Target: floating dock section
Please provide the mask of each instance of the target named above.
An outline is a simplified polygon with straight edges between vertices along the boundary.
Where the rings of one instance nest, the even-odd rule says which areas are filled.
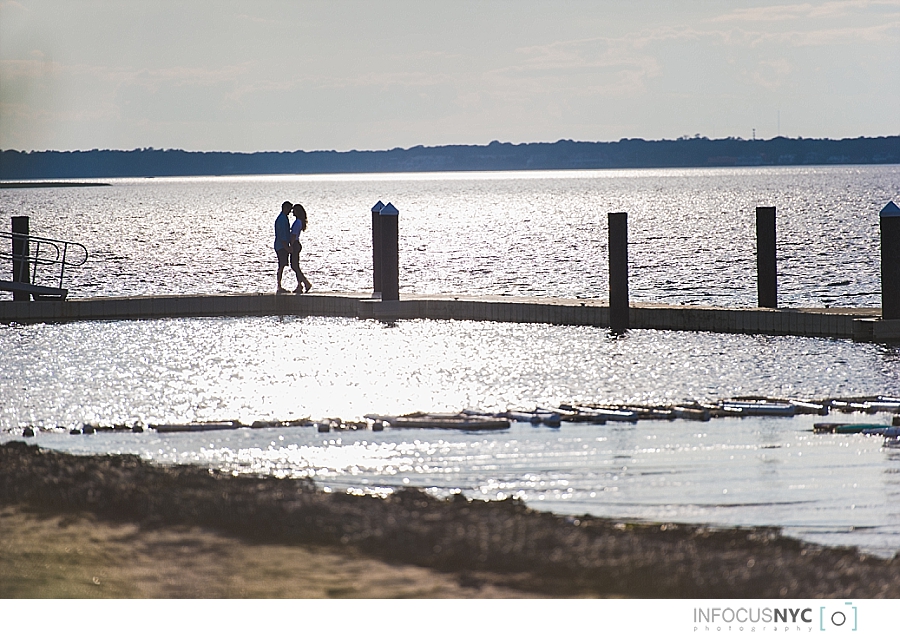
[[[383,320],[423,319],[466,320],[610,327],[610,313],[608,301],[529,297],[445,295],[405,295],[398,301],[382,301],[365,294],[316,293],[302,295],[280,294],[242,294],[114,297],[35,302],[0,301],[0,323],[17,323],[239,316],[325,316]],[[895,320],[881,321],[879,308],[733,308],[633,303],[630,307],[630,328],[664,330],[841,338],[863,341],[888,341],[900,339],[900,323]]]

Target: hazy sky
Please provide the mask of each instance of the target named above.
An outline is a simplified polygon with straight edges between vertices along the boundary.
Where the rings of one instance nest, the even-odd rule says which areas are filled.
[[[237,151],[316,149],[381,149],[427,145],[574,140],[603,141],[631,137],[654,139],[689,136],[767,138],[778,135],[835,138],[900,134],[900,0],[767,1],[456,1],[162,1],[0,0],[0,149],[172,148]]]

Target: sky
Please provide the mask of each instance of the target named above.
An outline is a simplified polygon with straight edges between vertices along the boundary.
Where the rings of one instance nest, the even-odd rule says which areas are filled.
[[[196,151],[358,150],[493,142],[615,141],[622,138],[675,139],[683,136],[843,138],[900,135],[900,0],[770,1],[561,0],[475,1],[460,0],[306,1],[0,0],[0,148],[24,150],[175,148]]]

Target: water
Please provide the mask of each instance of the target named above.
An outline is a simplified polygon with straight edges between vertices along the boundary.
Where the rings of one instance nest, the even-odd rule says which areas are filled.
[[[356,419],[368,413],[397,414],[415,411],[501,410],[553,405],[571,401],[671,403],[691,399],[705,401],[747,394],[814,398],[900,392],[900,366],[896,350],[885,346],[824,339],[634,330],[624,337],[611,337],[604,328],[482,322],[409,320],[390,327],[375,321],[332,318],[271,317],[267,318],[216,318],[1,326],[4,352],[0,366],[3,426],[75,427],[83,423],[101,425],[225,419],[254,420],[336,417]]]
[[[573,401],[660,403],[728,398],[745,394],[815,398],[860,394],[900,394],[900,360],[894,347],[825,339],[640,331],[613,338],[605,329],[527,324],[409,321],[386,324],[348,319],[275,317],[188,319],[0,326],[0,441],[17,438],[28,424],[42,430],[31,442],[76,453],[134,453],[159,462],[196,463],[226,470],[314,478],[321,487],[378,495],[406,485],[488,499],[514,495],[533,507],[563,513],[725,525],[776,525],[808,541],[859,546],[886,556],[900,549],[897,496],[900,451],[884,448],[877,437],[812,435],[813,416],[596,426],[567,424],[557,430],[520,424],[500,433],[403,430],[320,434],[310,427],[183,434],[126,433],[71,436],[64,431],[81,425],[228,419],[245,421],[435,411],[522,408]],[[379,198],[401,208],[401,292],[606,297],[606,212],[629,211],[632,298],[637,301],[749,306],[755,303],[753,208],[760,203],[778,206],[781,303],[788,305],[879,306],[877,211],[900,190],[900,167],[697,170],[115,180],[110,188],[0,191],[0,215],[30,214],[33,233],[82,241],[93,254],[89,264],[69,278],[73,296],[271,291],[274,284],[271,227],[283,198],[303,201],[310,213],[310,229],[304,242],[304,268],[318,290],[359,291],[370,289],[369,207]],[[884,423],[890,416],[842,417]]]
[[[755,305],[755,206],[778,206],[779,292],[783,306],[814,305],[879,306],[878,211],[892,198],[900,198],[900,166],[767,168],[548,172],[126,179],[113,179],[109,188],[0,189],[0,224],[9,226],[8,215],[29,214],[33,233],[86,243],[93,257],[70,278],[73,297],[172,293],[271,292],[274,287],[273,222],[284,199],[303,202],[309,213],[309,231],[304,234],[304,266],[317,290],[354,291],[371,289],[371,207],[379,198],[400,208],[401,292],[492,294],[568,297],[607,297],[607,212],[629,212],[630,296],[636,301],[735,306]]]

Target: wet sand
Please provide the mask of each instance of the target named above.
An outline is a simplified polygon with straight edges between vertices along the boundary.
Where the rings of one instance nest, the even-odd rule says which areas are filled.
[[[775,528],[716,530],[700,525],[632,524],[587,517],[562,517],[530,510],[520,503],[467,501],[461,496],[443,502],[416,490],[402,490],[384,499],[318,491],[310,481],[232,476],[190,466],[160,467],[131,456],[76,456],[44,450],[17,441],[0,447],[0,597],[498,597],[502,596],[696,598],[900,598],[900,560],[884,561],[850,549],[817,547],[781,536]]]

